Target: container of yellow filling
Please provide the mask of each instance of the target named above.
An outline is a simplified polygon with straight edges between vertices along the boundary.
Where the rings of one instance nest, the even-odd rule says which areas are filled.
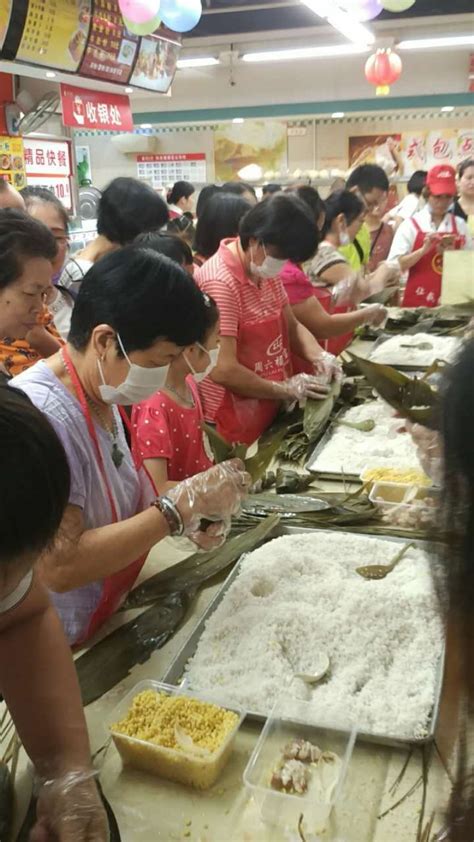
[[[180,688],[149,680],[140,682],[120,703],[111,714],[108,726],[116,746],[125,764],[150,773],[203,790],[210,788],[217,780],[230,756],[237,732],[245,716],[241,709],[220,706]]]

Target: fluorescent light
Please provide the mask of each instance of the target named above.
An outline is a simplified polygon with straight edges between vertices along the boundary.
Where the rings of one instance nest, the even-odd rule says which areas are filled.
[[[145,129],[150,129],[152,128],[152,124],[150,123],[142,123],[144,124],[140,124],[140,128]]]
[[[134,92],[134,88],[132,87],[125,87],[125,93],[129,94]]]
[[[45,75],[46,75],[46,78],[56,78],[56,73],[52,71],[47,71]]]
[[[411,50],[437,48],[450,47],[474,46],[474,35],[464,35],[462,36],[450,36],[434,38],[418,39],[401,41],[396,45],[398,49],[405,50]]]
[[[342,112],[335,112],[331,115],[333,119],[340,119],[344,117],[346,113]]]
[[[454,106],[450,105],[445,106],[441,107],[441,112],[447,112],[445,113],[453,112],[454,110]]]
[[[333,0],[302,0],[303,4],[320,17],[327,21],[331,26],[346,37],[350,41],[354,43],[367,45],[375,43],[375,36],[371,31],[353,16],[336,5]]]
[[[367,52],[369,48],[361,45],[351,44],[346,44],[342,45],[338,45],[311,47],[252,53],[247,53],[242,56],[242,61],[247,62],[258,62],[281,61],[297,59],[318,58],[333,57],[359,54]]]
[[[181,59],[177,61],[177,66],[179,69],[188,68],[194,68],[212,66],[218,65],[220,63],[218,58],[212,57],[196,57],[194,58],[187,58]]]
[[[240,124],[244,123],[244,118],[238,117],[234,118],[233,117],[232,123],[236,124]]]

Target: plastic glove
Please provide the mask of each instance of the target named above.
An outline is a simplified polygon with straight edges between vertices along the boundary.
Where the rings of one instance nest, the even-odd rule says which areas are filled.
[[[37,821],[30,835],[30,842],[69,842],[108,842],[109,838],[108,821],[94,779],[97,773],[90,771],[72,771],[59,778],[43,781],[39,793],[37,807]]]
[[[320,356],[318,356],[314,362],[315,373],[318,378],[319,382],[326,384],[330,383],[333,379],[339,382],[342,378],[342,369],[336,357],[329,352],[323,351]]]
[[[182,518],[184,525],[184,534],[202,549],[209,550],[219,547],[225,540],[230,528],[232,516],[239,513],[242,499],[246,496],[251,484],[251,477],[245,470],[243,462],[238,458],[217,465],[180,483],[168,492],[166,496],[173,502]],[[213,521],[204,531],[202,527],[202,521]]]
[[[383,325],[385,323],[388,316],[388,311],[382,304],[374,304],[363,309],[364,320],[364,324],[376,327]]]
[[[423,426],[406,421],[405,426],[417,448],[417,455],[421,465],[426,474],[431,478],[436,485],[441,485],[442,481],[443,467],[443,454],[442,439],[439,433]]]
[[[319,377],[304,373],[296,375],[280,384],[287,397],[294,400],[300,401],[306,398],[310,398],[318,400],[322,400],[327,396],[329,389],[327,385],[327,379],[323,384]]]

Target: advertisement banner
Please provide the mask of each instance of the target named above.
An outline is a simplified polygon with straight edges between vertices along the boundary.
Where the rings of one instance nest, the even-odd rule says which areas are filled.
[[[362,164],[373,163],[382,167],[388,176],[394,175],[402,168],[401,151],[401,134],[387,134],[381,135],[373,135],[355,136],[349,137],[349,168],[354,169]]]
[[[79,129],[89,129],[107,131],[133,131],[133,121],[129,98],[124,95],[89,90],[60,84],[61,96],[64,125]]]
[[[37,140],[26,137],[24,140],[24,153],[25,167],[27,176],[38,176],[47,175],[53,177],[69,177],[71,174],[71,160],[69,144],[67,141],[41,140]]]
[[[404,176],[411,176],[416,170],[427,170],[426,131],[410,131],[402,134],[402,155],[404,163]]]
[[[118,5],[118,0],[94,0],[92,19],[87,48],[80,69],[81,75],[125,84],[129,81],[138,47],[139,38],[128,31],[124,25],[123,18]]]
[[[426,145],[427,153],[427,168],[429,169],[434,166],[442,164],[448,164],[455,166],[457,162],[457,133],[455,129],[447,128],[443,128],[428,132]]]
[[[91,11],[91,0],[29,0],[25,24],[19,48],[16,55],[16,59],[35,65],[50,67],[65,71],[73,72],[77,71],[85,50],[90,23]]]
[[[141,38],[140,50],[133,75],[130,81],[132,85],[161,93],[167,93],[171,85],[176,72],[177,62],[181,49],[181,44],[155,36]]]
[[[226,181],[235,179],[241,169],[251,164],[258,164],[264,171],[285,171],[287,167],[287,127],[285,122],[269,121],[247,121],[241,124],[226,124],[217,126],[214,135],[215,176],[217,180]]]
[[[0,178],[6,180],[18,190],[20,190],[26,186],[26,180],[24,158],[23,142],[21,138],[16,138],[5,136],[0,136]]]

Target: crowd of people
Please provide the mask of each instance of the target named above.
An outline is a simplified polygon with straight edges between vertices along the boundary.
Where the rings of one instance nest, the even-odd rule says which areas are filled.
[[[443,252],[470,247],[474,205],[474,161],[468,160],[456,172],[446,165],[413,176],[406,199],[387,211],[389,182],[382,168],[371,164],[360,165],[325,201],[309,185],[268,185],[259,202],[253,186],[238,182],[204,187],[197,198],[193,184],[177,182],[164,201],[150,186],[130,178],[116,178],[101,194],[95,239],[78,254],[69,255],[69,216],[49,190],[28,187],[20,194],[0,180],[0,443],[5,474],[0,511],[0,687],[42,782],[37,831],[67,839],[64,827],[78,828],[71,840],[106,840],[106,824],[91,770],[87,734],[69,648],[85,644],[120,606],[136,580],[152,547],[168,535],[186,535],[198,548],[211,549],[223,543],[233,518],[251,481],[239,459],[216,465],[202,423],[213,424],[226,441],[253,444],[281,411],[306,398],[323,399],[342,372],[337,358],[361,325],[381,325],[386,318],[385,302],[402,300],[405,306],[436,306],[440,296]],[[461,633],[466,699],[474,712],[472,601],[473,597],[474,467],[471,463],[468,425],[472,416],[474,348],[468,347],[452,373],[441,434],[433,443],[424,430],[413,429],[422,460],[443,459],[451,528],[456,532],[457,560],[447,567],[448,590]],[[458,783],[452,802],[453,839],[464,821],[473,821],[470,782],[466,783],[466,756],[461,752]],[[44,725],[38,735],[27,712],[31,704]]]

